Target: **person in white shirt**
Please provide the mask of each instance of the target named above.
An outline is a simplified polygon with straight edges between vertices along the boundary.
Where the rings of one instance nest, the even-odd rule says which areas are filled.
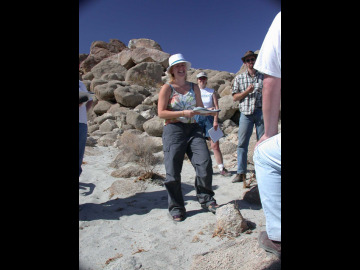
[[[213,127],[216,131],[218,127],[219,129],[218,122],[218,113],[214,116],[195,115],[196,122],[200,125],[207,140],[209,140],[221,175],[226,176],[231,176],[231,173],[224,167],[222,154],[219,145],[219,141],[213,142],[211,139],[208,131]],[[197,76],[198,85],[200,89],[202,101],[205,108],[210,109],[218,109],[218,102],[214,89],[206,88],[208,75],[207,77],[206,72],[200,72]]]
[[[87,137],[87,112],[90,108],[92,104],[92,99],[90,99],[85,103],[80,103],[79,106],[79,177],[81,176],[82,170],[81,165],[82,165],[85,148]],[[87,88],[86,87],[83,82],[79,80],[79,92],[88,92]]]
[[[281,133],[278,133],[278,125],[281,95],[281,12],[279,12],[274,19],[263,42],[256,62],[254,68],[264,73],[262,96],[263,95],[262,105],[264,124],[264,133],[256,145],[253,158],[254,162],[260,197],[266,220],[266,231],[259,233],[259,246],[267,251],[275,254],[281,258]]]

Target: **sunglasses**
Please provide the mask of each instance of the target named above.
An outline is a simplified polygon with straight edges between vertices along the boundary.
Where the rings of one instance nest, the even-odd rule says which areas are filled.
[[[201,77],[197,79],[201,80],[206,80],[208,78],[206,77]]]
[[[255,60],[255,58],[252,58],[244,60],[248,63],[250,62],[254,62]]]

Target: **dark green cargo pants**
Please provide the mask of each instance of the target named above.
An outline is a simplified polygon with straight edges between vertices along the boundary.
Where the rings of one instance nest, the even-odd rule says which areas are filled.
[[[169,211],[172,216],[182,214],[184,214],[186,210],[184,205],[184,201],[181,188],[181,172],[185,153],[187,154],[196,172],[195,183],[196,196],[200,204],[206,206],[213,202],[217,202],[213,199],[214,193],[212,189],[212,174],[213,174],[211,157],[200,127],[197,123],[189,124],[178,122],[176,123],[171,123],[164,126],[162,138],[163,142],[164,159],[166,174],[165,186],[168,193],[168,207]]]

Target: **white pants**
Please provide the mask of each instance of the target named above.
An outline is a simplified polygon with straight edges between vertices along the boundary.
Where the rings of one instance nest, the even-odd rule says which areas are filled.
[[[253,158],[254,162],[260,197],[266,221],[266,229],[269,239],[276,241],[281,241],[281,133],[280,133],[260,143],[255,149]]]

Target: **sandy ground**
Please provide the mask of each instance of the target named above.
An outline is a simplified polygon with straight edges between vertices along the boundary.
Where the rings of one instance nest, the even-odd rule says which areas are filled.
[[[213,236],[216,226],[216,216],[202,209],[195,196],[194,183],[195,172],[190,162],[184,161],[182,173],[182,186],[187,212],[187,218],[182,222],[176,223],[170,219],[167,208],[167,192],[163,186],[147,181],[134,181],[135,178],[115,178],[110,175],[114,169],[108,166],[115,158],[119,150],[113,147],[86,147],[82,174],[79,179],[79,269],[85,270],[110,269],[186,270],[215,269],[280,269],[281,263],[275,256],[259,248],[257,241],[258,234],[265,229],[265,219],[261,206],[255,205],[242,200],[245,190],[242,183],[230,183],[236,172],[236,163],[233,156],[224,156],[224,164],[233,175],[229,177],[224,177],[219,174],[213,154],[212,156],[214,172],[213,179],[213,187],[218,205],[223,205],[233,202],[237,203],[243,217],[257,225],[254,229],[245,232],[236,238]],[[111,197],[109,189],[114,182],[121,180],[120,193]],[[155,171],[165,176],[165,169],[163,165],[158,165]],[[248,170],[253,171],[253,166],[249,163]],[[251,185],[257,185],[255,180]]]

